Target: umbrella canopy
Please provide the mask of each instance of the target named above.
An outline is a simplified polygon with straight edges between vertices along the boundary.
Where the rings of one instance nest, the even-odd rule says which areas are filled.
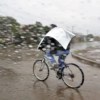
[[[45,37],[49,37],[48,36],[53,38],[59,42],[65,50],[66,48],[67,50],[67,47],[71,40],[71,39],[76,35],[71,32],[67,31],[66,31],[62,28],[57,27],[55,28],[54,28],[48,32],[45,36],[41,41],[38,46],[39,49],[39,47],[43,41]]]

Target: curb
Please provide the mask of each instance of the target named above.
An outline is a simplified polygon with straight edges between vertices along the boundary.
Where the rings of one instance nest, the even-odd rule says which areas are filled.
[[[78,55],[73,52],[71,54],[73,55],[71,56],[79,60],[82,60],[82,63],[84,60],[84,63],[87,63],[92,65],[96,67],[99,67],[100,69],[100,63],[97,62],[92,60]]]

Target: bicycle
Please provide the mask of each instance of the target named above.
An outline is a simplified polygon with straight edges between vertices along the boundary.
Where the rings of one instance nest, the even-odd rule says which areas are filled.
[[[77,64],[71,63],[65,63],[64,61],[64,68],[63,66],[60,76],[61,74],[61,78],[59,79],[62,79],[65,84],[66,85],[71,88],[78,88],[82,86],[84,82],[84,74],[82,70]],[[51,68],[51,63],[50,62],[46,56],[45,55],[42,59],[38,60],[35,61],[33,65],[33,73],[36,78],[41,81],[45,81],[49,76],[50,72],[50,70],[52,67]],[[53,70],[56,72],[57,74],[57,72],[59,68],[60,67],[58,67]],[[74,80],[77,79],[79,80]]]

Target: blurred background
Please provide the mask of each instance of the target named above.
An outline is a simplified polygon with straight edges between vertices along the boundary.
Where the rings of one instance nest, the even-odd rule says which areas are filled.
[[[36,100],[59,100],[65,100],[66,98],[69,100],[99,100],[100,94],[100,70],[95,66],[99,65],[100,68],[100,0],[0,0],[0,100]],[[85,74],[85,82],[79,92],[64,88],[64,84],[63,84],[52,75],[49,80],[46,81],[48,86],[46,90],[46,86],[44,83],[40,83],[35,80],[34,76],[32,76],[32,69],[33,61],[37,59],[38,58],[43,57],[41,53],[37,51],[37,46],[46,33],[56,26],[61,27],[74,33],[76,36],[73,40],[71,47],[71,52],[79,57],[83,57],[92,61],[92,65],[85,64],[86,61],[80,60],[82,61],[75,60],[70,54],[66,61],[72,62],[76,63],[81,66],[82,69]],[[80,98],[79,94],[82,94],[81,98]],[[34,83],[35,85],[32,84]]]
[[[100,12],[99,14],[100,8],[100,1],[98,0],[61,0],[42,0],[44,1],[38,0],[13,0],[4,0],[2,1],[0,0],[0,44],[12,44],[10,43],[19,44],[23,44],[24,46],[24,43],[28,44],[32,43],[31,44],[38,42],[53,26],[54,25],[61,27],[62,27],[73,32],[77,35],[77,40],[75,39],[77,42],[92,41],[99,41],[100,39],[99,26],[100,28]]]

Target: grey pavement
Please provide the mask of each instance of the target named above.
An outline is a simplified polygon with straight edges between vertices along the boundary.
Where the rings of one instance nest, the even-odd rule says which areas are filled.
[[[0,60],[0,96],[0,100],[100,100],[100,69],[95,67],[91,65],[89,65],[82,63],[79,61],[71,57],[71,55],[69,55],[66,60],[66,62],[72,62],[78,64],[82,69],[85,75],[85,81],[82,87],[81,87],[77,90],[71,89],[65,86],[65,85],[62,80],[58,80],[56,77],[55,73],[52,70],[49,77],[45,82],[43,82],[37,81],[32,72],[32,67],[34,60],[34,58],[31,58],[27,60],[25,60],[15,63],[9,60]]]

